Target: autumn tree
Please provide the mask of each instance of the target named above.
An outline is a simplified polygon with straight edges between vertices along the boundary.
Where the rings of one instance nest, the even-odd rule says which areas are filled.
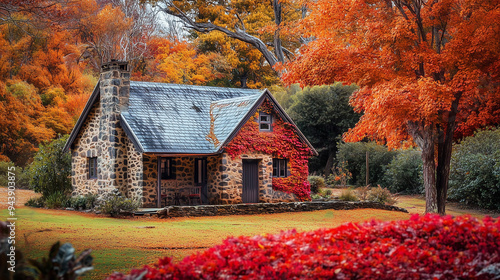
[[[13,1],[2,2],[0,6],[0,125],[3,129],[0,133],[0,160],[12,160],[18,165],[24,166],[29,162],[40,143],[52,139],[55,135],[69,133],[75,121],[75,115],[79,115],[85,103],[82,99],[78,104],[74,104],[75,96],[81,96],[88,92],[89,83],[87,76],[82,74],[81,67],[77,62],[80,55],[78,47],[71,32],[64,27],[71,12],[72,1]]]
[[[154,3],[165,13],[179,19],[190,29],[199,33],[205,34],[217,32],[246,45],[257,51],[272,68],[277,64],[285,62],[286,58],[292,57],[295,49],[300,45],[300,36],[289,31],[287,24],[301,18],[305,9],[304,1],[285,1],[281,0],[265,1],[261,0],[253,1],[240,0],[234,1],[218,1],[192,0],[188,1],[168,0],[149,0]]]
[[[176,41],[166,41],[159,49],[157,54],[158,64],[157,68],[162,74],[161,82],[184,84],[206,85],[209,81],[215,80],[219,76],[224,74],[218,72],[217,69],[221,65],[220,61],[224,59],[215,53],[203,54],[198,52],[198,51],[192,43]]]
[[[82,43],[82,58],[90,60],[94,68],[99,71],[101,64],[113,59],[129,61],[133,66],[139,62],[143,57],[147,51],[147,43],[152,37],[157,28],[158,22],[156,11],[150,6],[134,0],[106,0],[102,1],[90,0],[84,0],[79,2],[74,8],[75,19],[72,24],[72,28],[77,29],[77,34]]]
[[[338,81],[357,84],[361,89],[352,96],[351,103],[357,111],[364,113],[357,125],[345,135],[345,140],[358,141],[366,137],[385,142],[390,147],[407,147],[416,144],[422,151],[424,183],[426,194],[426,212],[445,213],[445,202],[447,194],[451,153],[454,136],[457,132],[466,133],[473,128],[500,123],[500,6],[498,1],[484,0],[437,0],[433,1],[411,0],[392,1],[370,0],[341,1],[337,0],[319,0],[311,5],[311,14],[302,24],[316,40],[301,49],[301,56],[289,66],[285,81],[298,82],[305,85],[326,84]]]

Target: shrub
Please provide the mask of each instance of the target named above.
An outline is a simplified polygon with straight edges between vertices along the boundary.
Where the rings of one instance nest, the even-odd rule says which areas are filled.
[[[347,162],[343,161],[342,161],[332,168],[332,174],[329,175],[327,179],[327,184],[331,186],[336,186],[343,187],[347,186],[347,184],[352,178],[352,174],[347,168]]]
[[[324,197],[319,194],[312,194],[311,197],[312,200],[319,200],[324,199],[322,198]]]
[[[132,213],[136,211],[139,207],[140,203],[137,201],[123,197],[119,190],[115,189],[113,191],[105,195],[97,202],[99,206],[98,207],[99,210],[106,214],[108,214],[114,217],[121,215],[125,213]]]
[[[421,152],[414,150],[403,150],[398,152],[396,156],[392,160],[385,168],[383,180],[383,185],[387,187],[391,192],[409,194],[420,194],[424,192],[423,179],[423,165],[421,157]]]
[[[324,178],[321,176],[309,176],[308,178],[309,184],[310,182],[311,191],[314,195],[314,193],[319,193],[320,189],[324,188],[326,186]]]
[[[381,184],[385,166],[390,163],[397,153],[396,151],[390,151],[384,146],[371,142],[369,143],[357,142],[355,143],[339,143],[338,146],[337,160],[340,162],[348,162],[346,167],[352,174],[352,179],[349,183],[360,186],[366,185],[366,151],[369,151],[369,184],[374,185]]]
[[[332,190],[331,189],[327,189],[325,192],[325,194],[327,197],[331,197],[332,195]]]
[[[85,210],[92,209],[96,206],[97,196],[93,194],[87,194],[84,196],[75,196],[68,199],[65,206],[73,208],[77,210]]]
[[[356,195],[353,191],[352,189],[345,189],[343,190],[342,191],[340,197],[339,195],[339,200],[348,201],[358,201],[358,197]]]
[[[368,193],[367,199],[368,201],[377,202],[382,204],[393,205],[396,203],[396,200],[389,190],[378,185],[379,186],[370,189]]]
[[[370,186],[363,186],[365,187],[360,187],[356,188],[356,193],[360,200],[364,201],[368,199],[368,195],[370,190]]]
[[[45,207],[45,201],[43,197],[32,197],[25,203],[26,206],[35,207],[39,207],[37,208],[44,207]]]
[[[64,153],[63,148],[68,137],[66,136],[40,146],[39,150],[35,156],[33,162],[28,169],[28,175],[30,179],[30,186],[35,192],[42,193],[42,197],[47,197],[53,193],[60,192],[67,194],[71,189],[71,181],[70,177],[71,173],[71,157],[69,153]]]
[[[321,279],[494,279],[499,276],[498,265],[500,258],[498,252],[500,236],[500,220],[486,218],[481,221],[467,216],[458,217],[431,215],[422,216],[414,215],[408,220],[385,222],[374,221],[362,224],[348,223],[333,229],[324,229],[308,232],[287,231],[275,235],[229,238],[219,245],[202,252],[187,257],[175,264],[170,258],[163,258],[153,265],[147,265],[140,269],[133,269],[128,276],[116,272],[106,279],[111,280],[138,279]]]
[[[61,208],[66,205],[68,198],[68,197],[65,193],[61,192],[55,192],[45,197],[44,198],[45,206],[48,208],[52,209],[56,209]]]
[[[454,146],[454,151],[452,155],[449,186],[450,184],[449,194],[448,198],[465,204],[478,206],[487,209],[491,209],[500,210],[500,129],[479,131],[472,137],[465,138],[461,143]]]

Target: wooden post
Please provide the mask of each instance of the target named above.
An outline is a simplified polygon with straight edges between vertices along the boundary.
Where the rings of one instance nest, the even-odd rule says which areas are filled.
[[[160,208],[161,208],[161,158],[159,155],[157,158],[157,207]]]
[[[369,152],[367,149],[366,154],[366,186],[370,185],[369,184]]]

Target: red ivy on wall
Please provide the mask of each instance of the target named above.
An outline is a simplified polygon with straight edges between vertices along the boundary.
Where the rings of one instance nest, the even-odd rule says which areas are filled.
[[[257,151],[273,155],[274,158],[288,159],[290,174],[288,177],[272,179],[272,185],[274,190],[295,194],[300,201],[310,200],[310,185],[307,179],[308,175],[308,159],[312,154],[311,149],[300,140],[296,133],[296,128],[291,124],[283,121],[280,117],[275,114],[271,103],[266,99],[253,117],[243,126],[238,134],[227,146],[225,150],[233,159],[240,155],[249,151]],[[272,132],[263,132],[259,131],[259,124],[257,123],[259,112],[264,112],[268,114],[272,114],[274,119]]]

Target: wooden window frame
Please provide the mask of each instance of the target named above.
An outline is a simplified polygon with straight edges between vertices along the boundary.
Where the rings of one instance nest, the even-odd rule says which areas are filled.
[[[259,124],[259,131],[269,132],[272,131],[272,116],[273,115],[262,112],[259,112],[258,122]],[[262,117],[266,117],[269,119],[265,120],[262,120]],[[263,125],[267,125],[269,127],[267,128],[263,128]]]
[[[284,178],[289,176],[288,171],[288,159],[285,159],[273,158],[273,170],[272,177],[277,178]],[[283,174],[282,172],[283,170]]]
[[[160,160],[160,169],[159,167],[161,181],[162,180],[176,179],[175,178],[175,166],[173,158],[165,157],[161,157]]]
[[[97,157],[88,157],[88,179],[97,179]]]

